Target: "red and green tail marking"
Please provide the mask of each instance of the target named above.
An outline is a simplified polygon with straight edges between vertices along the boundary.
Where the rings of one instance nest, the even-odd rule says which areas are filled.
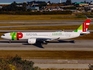
[[[82,25],[79,25],[81,26],[77,29],[73,31],[75,32],[86,32],[87,31],[91,21],[92,20],[88,19],[87,20],[86,19]]]

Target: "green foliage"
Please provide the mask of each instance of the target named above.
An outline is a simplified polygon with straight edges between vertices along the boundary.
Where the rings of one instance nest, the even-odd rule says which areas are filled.
[[[36,11],[38,12],[32,12],[29,10],[27,11],[22,12],[24,11],[0,11],[0,14],[5,14],[18,15],[51,15],[64,14],[72,14],[72,12],[70,11],[48,11],[42,12]]]
[[[75,18],[86,18],[85,15],[79,14],[75,16],[77,17]]]
[[[92,12],[90,13],[80,13],[76,14],[76,18],[86,18],[86,16],[89,18],[93,18],[93,13]]]
[[[9,57],[6,59],[0,59],[0,70],[40,70],[40,68],[32,66],[34,65],[34,62],[25,60],[22,60],[22,58],[16,55],[15,57]]]

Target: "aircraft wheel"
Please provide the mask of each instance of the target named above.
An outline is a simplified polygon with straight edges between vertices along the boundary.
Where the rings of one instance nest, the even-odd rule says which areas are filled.
[[[11,40],[9,40],[8,43],[11,43]]]
[[[47,45],[48,43],[45,41],[43,41],[43,44]]]

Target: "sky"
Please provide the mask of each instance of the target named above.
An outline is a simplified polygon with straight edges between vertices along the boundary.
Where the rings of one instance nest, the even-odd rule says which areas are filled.
[[[0,3],[12,3],[14,1],[19,2],[32,1],[34,0],[0,0]],[[45,2],[49,1],[55,3],[59,3],[61,1],[59,0],[35,0],[38,1],[47,1]],[[72,0],[72,2],[79,2],[84,1],[84,0]],[[66,0],[61,0],[62,2],[66,2]],[[85,0],[88,1],[88,2],[91,1],[93,0]]]

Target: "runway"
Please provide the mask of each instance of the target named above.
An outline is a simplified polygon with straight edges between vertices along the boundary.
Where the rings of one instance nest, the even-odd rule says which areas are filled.
[[[81,69],[79,70],[83,69],[81,70],[88,69],[89,69],[91,63],[91,66],[93,64],[93,60],[76,60],[72,59],[74,60],[64,59],[29,59],[31,60],[27,59],[30,61],[36,62],[35,63],[34,67],[35,66],[39,66],[41,68],[53,68],[57,69],[55,68],[60,69],[64,69],[62,68],[67,69]]]
[[[46,50],[55,51],[61,51],[59,50],[64,51],[93,51],[93,40],[75,40],[75,43],[71,42],[59,42],[61,43],[55,42],[56,43],[51,42],[46,45],[42,45],[43,48],[40,47],[35,45],[29,45],[24,43],[27,41],[12,41],[12,43],[8,43],[8,40],[0,40],[0,50],[38,50],[42,51]],[[62,68],[67,69],[83,69],[81,70],[89,69],[89,64],[93,64],[93,60],[89,60],[85,59],[87,60],[83,59],[85,60],[81,59],[75,60],[76,59],[69,60],[71,59],[37,59],[33,58],[35,59],[27,59],[25,60],[33,61],[35,63],[34,66],[37,66],[43,69],[49,68],[60,69],[64,69]]]
[[[51,42],[46,45],[41,45],[44,47],[42,48],[35,45],[22,44],[26,42],[27,41],[12,41],[12,43],[8,43],[8,40],[0,40],[0,50],[38,50],[42,51],[46,50],[55,51],[61,51],[59,50],[64,51],[93,51],[93,40],[75,40],[75,43],[67,42],[59,42],[61,43],[55,42],[56,43]],[[37,66],[43,69],[49,68],[60,69],[64,69],[62,68],[67,69],[81,69],[79,70],[83,69],[81,70],[89,69],[89,64],[93,64],[93,60],[89,60],[85,59],[84,60],[82,59],[74,60],[76,59],[69,60],[71,59],[39,59],[35,58],[37,59],[33,58],[35,59],[27,59],[25,60],[33,61],[35,63],[34,66]]]
[[[93,40],[75,40],[75,43],[71,42],[63,42],[65,41],[59,42],[53,42],[55,43],[51,42],[46,45],[44,44],[39,44],[39,43],[34,45],[30,45],[25,42],[27,41],[13,41],[10,43],[9,44],[7,40],[0,40],[0,50],[53,50],[51,51],[55,50],[54,51],[58,50],[56,51],[61,50],[74,51],[93,51]]]
[[[40,21],[42,20],[35,20],[37,21],[30,20],[32,21],[29,20],[25,21],[27,20],[23,21],[25,20],[21,21],[23,20],[19,21],[11,21],[5,20],[7,21],[0,21],[0,25],[1,23],[5,24],[7,23],[10,24],[16,24],[14,23],[19,24],[55,24],[59,23],[66,24],[79,24],[85,21],[83,20],[66,20],[68,21],[64,20],[44,20]]]
[[[4,24],[0,26],[2,28],[2,27],[9,27],[10,26],[10,27],[15,27],[18,26],[18,27],[24,27],[24,26],[60,26],[60,25],[63,25],[64,26],[64,25],[67,25],[68,26],[68,25],[79,25],[82,24],[84,22],[84,20],[81,21],[80,20],[72,20],[72,21],[62,21],[61,19],[60,21],[51,21],[50,19],[49,21],[0,21],[0,24]],[[93,24],[93,22],[90,23]],[[5,24],[7,24],[5,25]],[[6,25],[8,25],[6,26]]]

